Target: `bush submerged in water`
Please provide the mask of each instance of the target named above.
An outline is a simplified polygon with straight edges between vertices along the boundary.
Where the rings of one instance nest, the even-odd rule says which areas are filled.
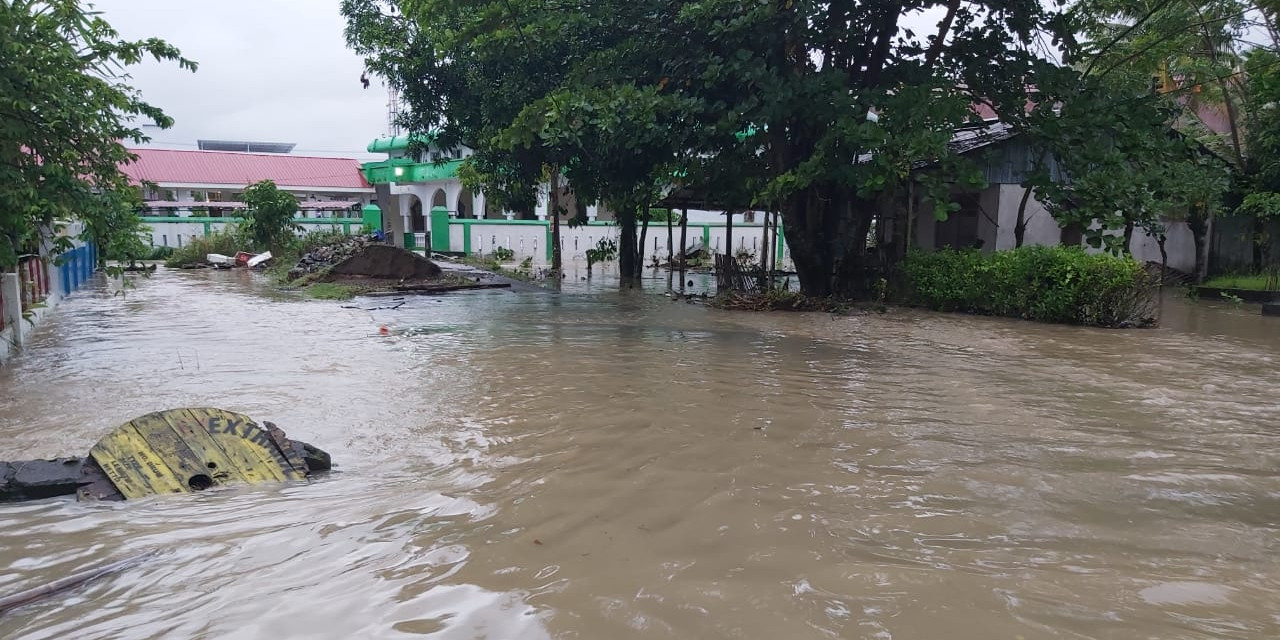
[[[214,232],[208,236],[192,236],[184,246],[175,249],[166,260],[166,266],[172,268],[186,268],[206,263],[206,255],[212,253],[233,256],[239,251],[248,249],[250,244],[246,235],[240,232],[238,228],[228,225],[225,229]]]
[[[1089,254],[1079,248],[1032,246],[986,254],[976,250],[913,251],[903,265],[905,301],[937,310],[1015,317],[1039,321],[1109,327],[1147,326],[1153,323],[1153,302],[1157,281],[1136,260],[1103,254]]]

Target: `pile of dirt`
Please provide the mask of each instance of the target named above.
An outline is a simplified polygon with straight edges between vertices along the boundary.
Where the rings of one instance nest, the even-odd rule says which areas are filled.
[[[369,244],[360,251],[335,264],[328,272],[329,278],[344,277],[356,277],[405,281],[437,279],[441,276],[442,270],[433,262],[415,253],[393,246],[382,244]]]
[[[314,248],[302,255],[297,264],[288,273],[289,280],[296,280],[310,274],[316,274],[326,280],[357,278],[397,281],[431,280],[441,277],[441,269],[433,262],[415,253],[385,244],[370,236],[348,236],[337,242]]]
[[[320,273],[326,273],[335,265],[355,255],[362,253],[367,247],[381,244],[372,236],[353,235],[344,237],[341,241],[316,247],[303,254],[296,265],[288,273],[289,280],[295,280],[307,274]]]

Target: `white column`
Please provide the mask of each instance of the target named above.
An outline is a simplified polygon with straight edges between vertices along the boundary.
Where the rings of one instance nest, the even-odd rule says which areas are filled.
[[[535,212],[536,217],[540,220],[548,220],[549,202],[549,194],[544,185],[540,185],[538,191],[538,197]]]
[[[589,222],[594,222],[597,220],[598,212],[598,205],[593,204],[586,207],[586,214]]]
[[[22,296],[20,278],[17,273],[5,273],[0,284],[0,293],[3,297],[4,325],[12,329],[11,334],[11,339],[15,346],[21,345],[23,336],[22,301]]]
[[[393,239],[393,245],[403,248],[405,248],[404,233],[412,233],[411,208],[411,200],[409,196],[405,195],[398,195],[396,197],[401,218],[402,218],[401,233],[397,234]]]
[[[479,219],[484,217],[485,209],[485,198],[483,193],[475,193],[472,198],[472,207],[473,217]]]
[[[175,197],[177,201],[191,200],[192,197],[191,190],[183,189],[177,189],[175,192]],[[189,217],[193,215],[191,208],[182,208],[175,211],[175,215],[182,217]]]
[[[48,299],[51,306],[53,301],[62,298],[62,288],[60,268],[55,264],[55,260],[50,257],[45,259],[45,275],[48,286]]]
[[[445,185],[446,203],[445,205],[449,212],[450,217],[454,218],[458,217],[459,200],[461,195],[462,187],[460,182],[454,181]]]

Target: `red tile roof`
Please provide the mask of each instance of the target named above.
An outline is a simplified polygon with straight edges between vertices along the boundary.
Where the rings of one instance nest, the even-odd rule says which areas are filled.
[[[270,178],[281,187],[346,188],[369,188],[358,161],[348,158],[311,157],[289,155],[139,148],[131,150],[139,159],[121,168],[134,182],[246,185]]]

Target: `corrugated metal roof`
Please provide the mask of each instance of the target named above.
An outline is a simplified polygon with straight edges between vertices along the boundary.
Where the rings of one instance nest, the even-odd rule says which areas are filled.
[[[356,159],[245,153],[137,148],[130,151],[139,157],[136,161],[121,168],[134,182],[247,185],[269,178],[281,187],[340,188],[370,188],[362,173],[360,164]]]

